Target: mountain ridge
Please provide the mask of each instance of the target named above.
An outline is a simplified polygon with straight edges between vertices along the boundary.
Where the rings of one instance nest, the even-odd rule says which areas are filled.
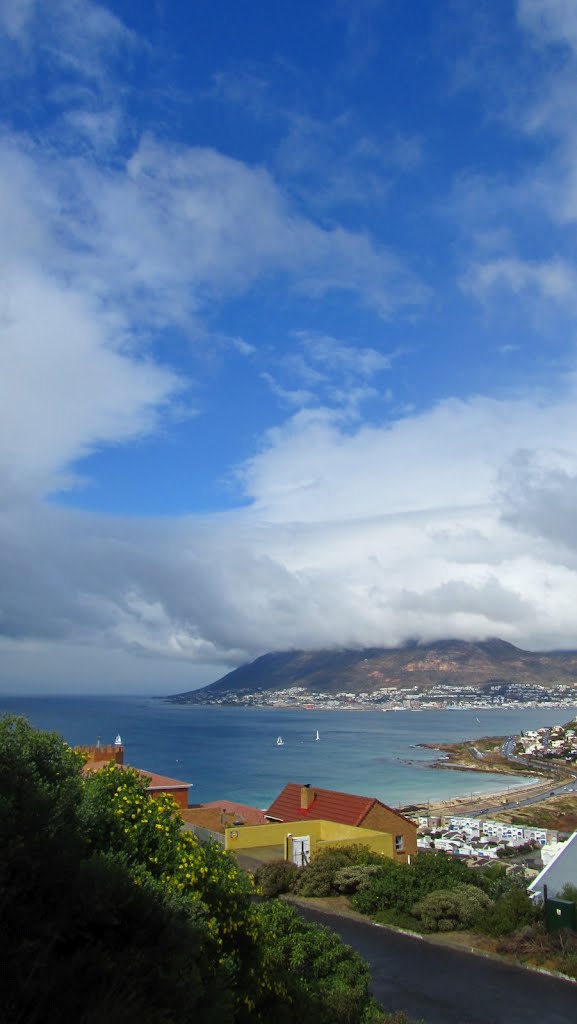
[[[423,693],[435,687],[473,687],[481,692],[488,687],[503,686],[577,687],[577,651],[535,652],[525,651],[497,637],[482,641],[442,640],[424,644],[410,641],[398,647],[342,648],[269,652],[197,690],[188,691],[165,698],[173,702],[202,703],[216,699],[225,700],[227,693],[237,698],[244,693],[261,694],[298,687],[305,693],[346,694],[351,696],[412,688]]]

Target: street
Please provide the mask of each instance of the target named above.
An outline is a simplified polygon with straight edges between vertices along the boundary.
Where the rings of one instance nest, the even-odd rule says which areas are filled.
[[[539,1021],[545,1024],[574,1024],[577,1019],[577,984],[513,966],[500,961],[463,952],[376,926],[368,922],[338,916],[298,905],[296,909],[307,919],[332,928],[367,961],[371,969],[374,995],[387,1011],[404,1010],[412,1019],[430,1024],[526,1024]]]

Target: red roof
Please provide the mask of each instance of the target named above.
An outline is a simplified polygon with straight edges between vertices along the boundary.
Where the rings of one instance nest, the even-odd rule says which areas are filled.
[[[301,809],[301,784],[289,783],[265,813],[268,817],[272,817],[285,821],[311,819],[323,819],[356,826],[362,821],[375,802],[375,799],[318,788],[313,788],[314,798],[308,810]]]
[[[359,826],[374,805],[380,804],[401,818],[405,817],[375,798],[349,794],[316,787],[311,788],[314,798],[309,808],[305,810],[301,806],[301,784],[289,783],[264,814],[269,818],[274,818],[281,821],[312,820],[322,819],[348,825]]]

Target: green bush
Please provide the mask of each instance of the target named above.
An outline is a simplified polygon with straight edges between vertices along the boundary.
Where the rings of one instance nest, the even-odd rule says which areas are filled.
[[[577,904],[577,886],[567,882],[558,895],[560,899]]]
[[[261,1019],[279,1024],[294,1020],[295,1014],[302,1024],[379,1024],[383,1016],[369,992],[370,976],[368,967],[354,951],[342,943],[331,930],[308,923],[288,905],[280,901],[272,901],[258,907],[263,940],[263,992],[260,1007]]]
[[[536,922],[543,912],[534,906],[525,887],[516,886],[501,896],[481,919],[478,923],[479,930],[493,937],[501,937],[509,935],[526,926]]]
[[[345,849],[328,848],[318,853],[307,867],[299,869],[294,891],[299,895],[311,897],[327,897],[337,892],[334,883],[336,872],[344,867],[349,866],[352,862],[350,852]]]
[[[378,873],[360,890],[352,896],[351,901],[354,907],[363,913],[372,914],[393,908],[400,912],[410,913],[414,905],[430,892],[441,889],[453,889],[456,885],[472,883],[472,873],[463,862],[450,859],[445,853],[422,853],[409,864],[399,864],[388,860],[384,860]]]
[[[426,929],[432,931],[450,931],[475,927],[478,922],[492,907],[492,901],[481,889],[473,885],[459,884],[454,889],[436,890],[428,894],[412,908],[414,916],[421,920]]]
[[[360,864],[358,865],[349,865],[338,869],[335,873],[333,881],[334,888],[339,892],[345,894],[352,894],[362,889],[367,887],[373,877],[379,873],[379,866],[372,864]]]
[[[331,847],[321,848],[315,855],[314,860],[330,860],[334,858],[336,863],[337,861],[351,864],[352,865],[373,865],[380,866],[388,859],[384,855],[372,850],[368,846],[361,844],[352,844],[347,846]]]
[[[277,860],[261,865],[255,873],[255,882],[262,895],[268,898],[292,891],[295,886],[299,869],[293,863],[283,860]]]

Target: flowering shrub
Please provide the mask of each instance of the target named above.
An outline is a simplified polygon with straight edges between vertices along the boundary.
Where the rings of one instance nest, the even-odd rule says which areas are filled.
[[[171,891],[197,903],[203,914],[214,949],[215,964],[227,964],[231,977],[237,979],[238,999],[247,999],[246,980],[256,955],[257,926],[250,900],[253,890],[252,878],[238,868],[232,856],[216,843],[202,843],[190,832],[183,832],[177,805],[170,795],[162,794],[153,800],[146,791],[146,781],[133,769],[112,765],[87,775],[82,813],[87,838],[94,849],[119,853],[131,864],[137,878],[144,872],[159,880]]]

